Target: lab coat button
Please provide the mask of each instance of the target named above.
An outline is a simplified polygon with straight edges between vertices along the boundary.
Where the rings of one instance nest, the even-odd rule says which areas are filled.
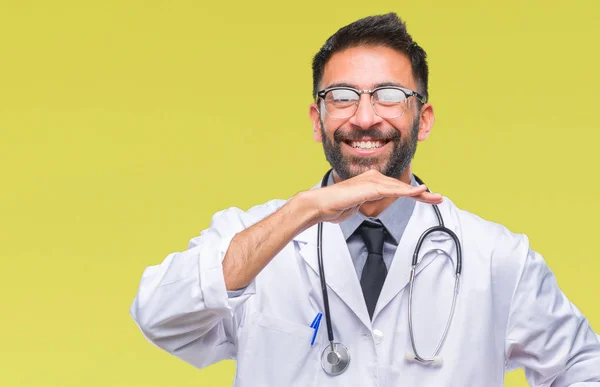
[[[383,340],[384,337],[383,332],[382,332],[376,328],[374,331],[373,329],[373,337],[376,344],[380,344]]]

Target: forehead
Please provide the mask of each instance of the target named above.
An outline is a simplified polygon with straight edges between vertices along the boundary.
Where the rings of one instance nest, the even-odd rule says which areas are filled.
[[[412,73],[412,67],[408,56],[391,48],[380,46],[369,46],[365,47],[353,47],[334,53],[325,66],[321,83],[321,88],[325,88],[333,84],[345,83],[361,89],[370,89],[380,84],[397,83],[415,91],[415,82]]]

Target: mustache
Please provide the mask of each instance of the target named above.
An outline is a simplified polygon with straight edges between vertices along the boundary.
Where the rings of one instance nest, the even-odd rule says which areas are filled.
[[[334,140],[336,143],[341,142],[356,141],[360,141],[367,138],[377,141],[399,141],[401,137],[400,131],[396,130],[383,131],[380,129],[375,128],[371,128],[364,130],[344,131],[340,128],[334,132]]]

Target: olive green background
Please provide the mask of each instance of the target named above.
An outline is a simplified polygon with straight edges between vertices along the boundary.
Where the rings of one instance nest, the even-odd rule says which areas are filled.
[[[199,371],[147,343],[128,314],[144,267],[161,262],[170,252],[184,250],[189,240],[208,226],[212,213],[233,205],[244,209],[274,198],[286,198],[317,183],[327,167],[320,144],[314,142],[307,109],[311,101],[311,59],[325,40],[341,26],[367,15],[395,11],[405,19],[415,40],[429,52],[430,92],[437,119],[430,138],[419,146],[413,169],[436,191],[449,196],[458,206],[530,236],[533,248],[543,254],[568,296],[589,318],[596,331],[600,331],[600,267],[597,219],[600,213],[598,94],[600,87],[598,47],[598,1],[363,1],[241,2],[159,1],[0,1],[0,271],[1,317],[0,386],[105,387],[230,386],[233,379],[234,362],[223,362]],[[507,375],[507,386],[526,386],[521,371]]]

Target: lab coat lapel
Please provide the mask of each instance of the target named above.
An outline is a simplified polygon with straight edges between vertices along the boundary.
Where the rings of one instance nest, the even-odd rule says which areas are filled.
[[[323,264],[328,291],[332,291],[352,310],[365,326],[370,328],[371,323],[363,296],[359,281],[343,234],[338,224],[330,223],[323,223]],[[317,224],[301,233],[294,239],[300,243],[299,254],[308,266],[313,270],[317,277],[319,276],[317,245]],[[332,296],[330,292],[329,299],[331,305]]]
[[[374,320],[381,310],[387,306],[406,286],[409,282],[413,255],[418,241],[422,234],[428,229],[439,224],[433,208],[428,204],[417,201],[415,207],[400,241],[380,295],[373,317]],[[421,246],[416,272],[416,276],[430,264],[435,258],[448,259],[440,255],[444,253],[451,257],[454,267],[456,267],[456,250],[453,239],[445,233],[435,232],[426,237]],[[457,234],[456,225],[452,224],[450,217],[446,214],[445,205],[441,204],[437,206],[441,211],[445,225]]]

